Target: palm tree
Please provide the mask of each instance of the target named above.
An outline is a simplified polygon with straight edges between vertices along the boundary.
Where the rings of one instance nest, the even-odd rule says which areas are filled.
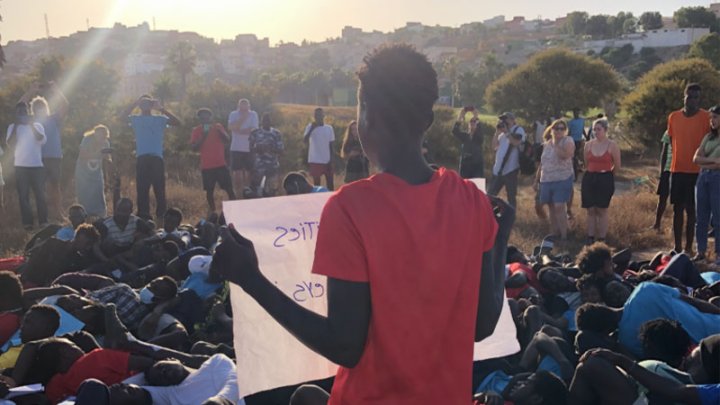
[[[168,99],[172,98],[174,94],[173,87],[173,83],[170,77],[163,75],[154,83],[153,88],[153,95],[159,99],[163,105]]]
[[[173,48],[171,48],[167,57],[167,62],[170,68],[178,74],[181,84],[181,91],[184,98],[187,86],[187,76],[193,73],[197,62],[197,55],[194,46],[190,43],[186,41],[182,41],[177,43]]]

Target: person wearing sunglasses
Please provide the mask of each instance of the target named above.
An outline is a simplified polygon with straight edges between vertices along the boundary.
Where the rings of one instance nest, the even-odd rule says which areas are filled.
[[[559,237],[562,241],[566,240],[568,227],[567,206],[572,194],[574,177],[572,160],[575,150],[573,139],[567,136],[568,130],[567,122],[563,119],[557,119],[545,130],[550,136],[545,136],[546,141],[543,147],[540,164],[535,179],[534,188],[539,191],[539,204],[548,204],[550,208],[550,233]]]

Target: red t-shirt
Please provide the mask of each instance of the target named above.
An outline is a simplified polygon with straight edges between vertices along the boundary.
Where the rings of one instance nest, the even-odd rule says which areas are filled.
[[[521,272],[525,274],[527,279],[527,284],[521,287],[515,288],[507,288],[506,293],[507,297],[517,299],[523,291],[529,287],[533,287],[537,291],[541,293],[545,293],[545,289],[540,284],[535,273],[530,266],[519,262],[515,262],[508,265],[510,275],[514,275],[516,273]]]
[[[18,330],[20,326],[21,318],[17,313],[8,312],[0,314],[0,346],[4,345],[14,334]]]
[[[473,350],[479,294],[482,256],[494,243],[497,227],[488,198],[473,184],[460,178],[455,172],[439,169],[427,184],[413,186],[390,174],[381,174],[344,186],[326,202],[321,218],[312,273],[343,280],[369,283],[371,296],[371,317],[366,345],[359,363],[352,369],[340,367],[337,373],[329,404],[470,404]]]
[[[211,125],[208,136],[200,148],[200,153],[201,169],[203,170],[216,168],[226,166],[225,153],[225,149],[226,145],[223,141],[224,136],[221,131],[224,131],[224,127],[219,123]],[[194,143],[202,139],[203,131],[202,125],[193,128],[190,143]]]
[[[94,378],[99,380],[108,385],[119,383],[133,374],[129,370],[129,360],[130,354],[126,352],[108,349],[96,349],[80,357],[70,368],[65,374],[57,374],[51,378],[45,389],[46,396],[53,403],[57,403],[69,396],[76,395],[78,389],[82,382],[89,378]]]
[[[675,111],[670,114],[668,118],[668,134],[671,138],[672,152],[671,173],[699,173],[699,166],[693,163],[693,158],[696,151],[700,145],[704,136],[710,131],[710,113],[704,109],[700,109],[696,114],[691,117],[686,117],[682,110]]]

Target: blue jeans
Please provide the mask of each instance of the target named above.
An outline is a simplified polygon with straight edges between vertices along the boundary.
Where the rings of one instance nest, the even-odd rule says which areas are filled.
[[[30,192],[32,191],[35,197],[39,225],[47,223],[47,218],[48,214],[45,196],[45,167],[15,167],[16,184],[18,195],[22,221],[24,226],[32,226],[34,222],[32,207],[30,201]]]
[[[712,225],[714,230],[715,240],[715,253],[720,255],[720,170],[715,170],[701,169],[695,188],[696,214],[697,217],[695,229],[698,253],[705,253],[707,249],[708,237],[708,228],[712,217]]]

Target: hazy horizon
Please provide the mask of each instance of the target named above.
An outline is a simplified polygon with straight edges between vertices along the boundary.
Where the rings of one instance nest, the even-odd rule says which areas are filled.
[[[674,11],[683,6],[708,6],[710,2],[670,0],[660,4],[646,0],[633,1],[630,7],[627,1],[613,0],[588,3],[559,0],[550,5],[544,5],[536,1],[514,0],[479,5],[469,0],[458,0],[450,9],[447,2],[431,0],[422,3],[408,0],[385,1],[381,0],[347,3],[330,0],[266,0],[262,2],[242,0],[205,0],[200,3],[188,0],[155,0],[150,2],[137,0],[33,0],[31,6],[19,0],[0,0],[0,32],[3,44],[15,40],[32,40],[45,37],[44,13],[48,15],[50,37],[66,36],[91,27],[110,27],[117,22],[131,27],[146,22],[160,30],[192,31],[215,40],[234,38],[238,34],[252,33],[260,38],[269,37],[271,45],[280,42],[300,42],[304,39],[315,42],[340,36],[342,28],[347,25],[361,28],[366,31],[379,30],[385,32],[404,26],[407,21],[416,21],[428,25],[440,25],[456,27],[465,23],[485,20],[501,14],[510,19],[514,16],[523,16],[528,19],[542,18],[553,19],[564,16],[570,11],[585,11],[591,14],[605,14],[614,15],[621,11],[632,12],[637,16],[646,11],[659,11],[665,16],[671,16]]]

